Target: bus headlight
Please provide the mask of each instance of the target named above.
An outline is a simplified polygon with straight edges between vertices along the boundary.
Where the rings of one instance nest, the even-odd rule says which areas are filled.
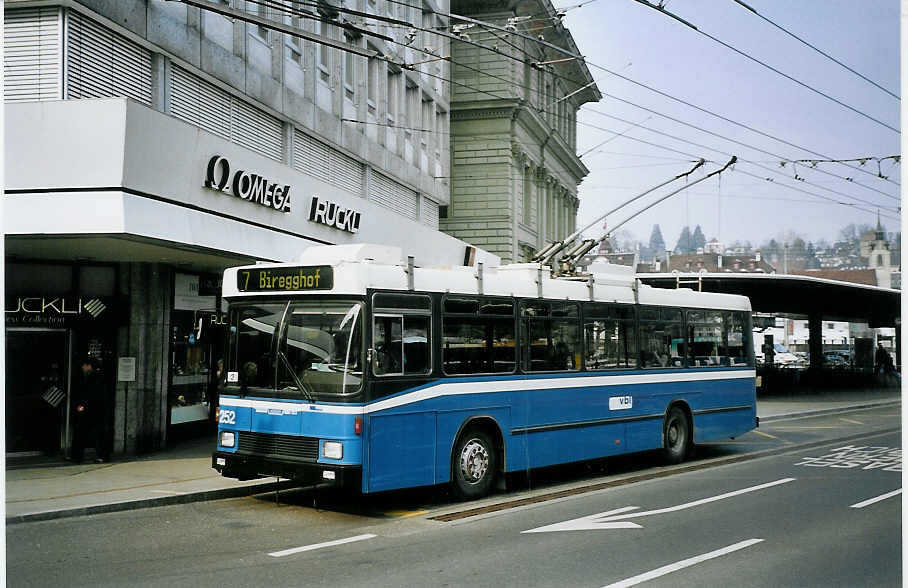
[[[323,455],[325,458],[338,460],[343,458],[343,446],[341,442],[325,441],[323,447]]]
[[[236,436],[235,432],[227,431],[221,431],[219,435],[219,443],[222,447],[226,447],[231,448],[235,446]]]

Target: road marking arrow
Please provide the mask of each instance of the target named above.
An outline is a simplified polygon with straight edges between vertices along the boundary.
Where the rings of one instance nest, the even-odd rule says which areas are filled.
[[[642,526],[622,519],[636,518],[679,511],[752,492],[761,490],[794,481],[796,478],[786,478],[771,482],[734,491],[695,501],[661,509],[623,514],[640,508],[635,506],[626,507],[524,531],[521,533],[538,533],[562,531],[642,528]]]

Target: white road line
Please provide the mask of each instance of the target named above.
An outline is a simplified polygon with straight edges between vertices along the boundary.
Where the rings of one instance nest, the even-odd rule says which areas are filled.
[[[637,518],[657,514],[661,514],[679,511],[752,492],[791,482],[797,480],[794,478],[786,478],[771,482],[742,489],[726,493],[716,496],[706,498],[683,504],[655,510],[647,511],[612,517],[624,519],[629,518]]]
[[[896,490],[882,495],[877,497],[873,498],[851,505],[850,508],[862,508],[892,497],[898,495],[902,493],[902,488]]]
[[[298,553],[315,550],[326,547],[330,547],[369,539],[376,537],[374,534],[364,534],[357,536],[316,544],[293,548],[285,550],[270,553],[267,555],[274,557],[281,557]]]
[[[636,585],[671,573],[698,564],[748,547],[763,541],[763,539],[750,539],[726,547],[721,549],[687,559],[655,569],[651,571],[609,585],[603,588],[624,588]]]

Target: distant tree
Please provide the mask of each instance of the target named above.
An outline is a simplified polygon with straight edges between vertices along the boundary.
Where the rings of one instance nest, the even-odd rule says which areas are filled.
[[[618,247],[614,251],[628,252],[635,251],[639,242],[633,233],[624,229],[620,229],[616,234],[612,235],[613,243]]]
[[[774,264],[779,263],[782,258],[782,247],[779,242],[774,239],[770,239],[768,242],[764,243],[761,247],[762,257]]]
[[[797,236],[790,244],[789,249],[789,256],[794,257],[801,258],[806,257],[807,251],[807,245],[804,240]]]
[[[666,246],[659,224],[655,224],[653,227],[648,246],[650,256],[657,256],[664,253]]]
[[[674,252],[680,254],[687,254],[691,253],[692,238],[689,226],[685,226],[682,230],[681,234],[674,249]]]
[[[691,245],[690,245],[692,253],[697,251],[701,248],[705,247],[706,243],[706,239],[699,224],[697,225],[691,238]]]
[[[812,242],[808,242],[806,249],[805,255],[806,261],[805,265],[805,269],[821,269],[821,264],[819,260],[816,255],[816,249]]]
[[[729,248],[733,250],[739,249],[743,249],[746,254],[752,251],[753,247],[750,241],[736,240],[730,244]]]
[[[851,223],[841,229],[839,233],[839,240],[850,243],[857,243],[864,234],[875,230],[875,226],[870,224],[863,223],[859,224]]]

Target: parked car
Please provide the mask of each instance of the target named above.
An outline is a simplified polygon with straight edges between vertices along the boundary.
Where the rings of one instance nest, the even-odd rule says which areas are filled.
[[[835,350],[824,352],[824,364],[831,366],[847,366],[851,364],[851,355],[849,351]]]

